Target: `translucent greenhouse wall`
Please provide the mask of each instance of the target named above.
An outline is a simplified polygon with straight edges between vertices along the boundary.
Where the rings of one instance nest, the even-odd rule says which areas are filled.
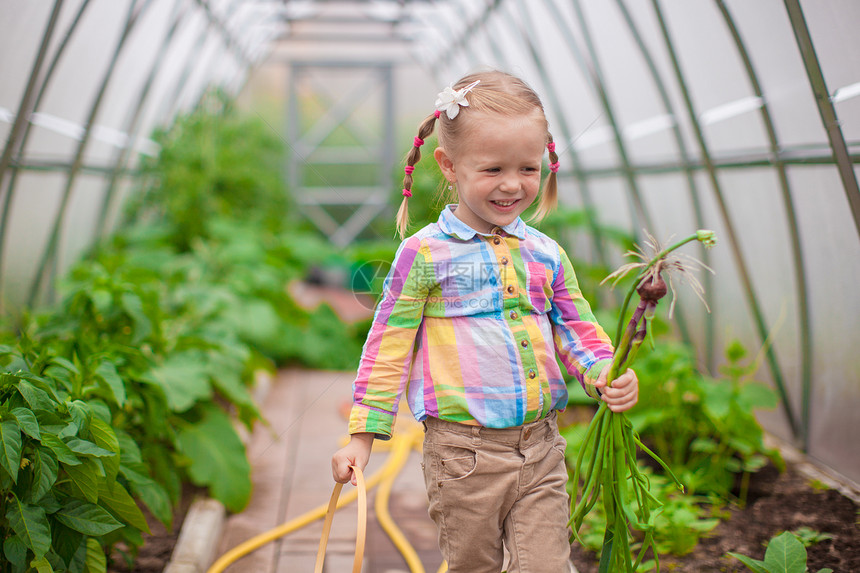
[[[312,2],[264,2],[184,0],[0,0],[0,141],[5,142],[0,187],[3,222],[0,276],[6,311],[30,300],[38,272],[57,274],[115,220],[122,194],[129,190],[140,154],[157,153],[148,136],[180,111],[195,106],[206,86],[219,85],[234,93],[248,81],[241,101],[286,106],[290,65],[295,62],[382,58],[394,64],[397,133],[408,133],[431,110],[437,91],[473,68],[496,67],[521,75],[542,95],[562,161],[561,198],[567,206],[593,208],[593,227],[618,226],[642,238],[645,229],[661,240],[703,227],[717,230],[721,244],[703,256],[716,273],[707,284],[711,314],[689,293],[682,290],[678,326],[698,348],[703,368],[718,371],[726,345],[736,338],[761,358],[757,377],[783,389],[788,407],[760,414],[770,432],[807,450],[811,457],[860,482],[860,461],[853,436],[860,432],[860,330],[854,324],[860,314],[860,194],[857,183],[860,160],[860,3],[853,0],[459,0],[398,3],[405,16],[397,42],[374,52],[336,38],[333,42],[294,41],[302,19],[313,20]],[[575,256],[597,260],[601,240],[592,232],[574,232]],[[297,8],[275,42],[267,8]],[[56,231],[56,256],[42,264]],[[622,262],[618,253],[608,255],[610,265]]]
[[[250,39],[241,34],[253,31],[253,21],[230,28],[225,22],[238,14],[241,3],[174,0],[116,1],[93,0],[35,1],[0,0],[0,141],[4,141],[0,186],[3,199],[0,227],[3,306],[9,312],[49,291],[49,280],[79,256],[81,252],[115,223],[120,205],[141,157],[158,154],[158,146],[148,138],[155,127],[167,125],[175,114],[196,105],[205,89],[216,85],[234,93],[244,82],[247,69],[260,54],[258,42],[263,33]]]
[[[723,243],[705,256],[716,275],[709,283],[711,315],[687,292],[681,298],[689,335],[699,349],[704,365],[716,372],[725,346],[735,338],[762,356],[758,377],[784,388],[790,409],[762,413],[763,423],[776,435],[807,448],[810,455],[855,480],[860,479],[860,460],[853,437],[860,428],[860,361],[858,357],[860,302],[856,287],[860,276],[860,202],[856,176],[860,135],[860,45],[852,23],[860,22],[860,4],[855,2],[635,1],[546,1],[449,4],[448,18],[439,18],[438,45],[456,47],[429,61],[441,86],[486,63],[521,74],[543,95],[566,171],[561,191],[565,204],[596,208],[599,223],[619,226],[640,234],[644,228],[661,240],[702,227],[716,230]],[[580,257],[593,256],[592,239],[581,237]],[[424,98],[425,110],[433,104],[429,95]]]

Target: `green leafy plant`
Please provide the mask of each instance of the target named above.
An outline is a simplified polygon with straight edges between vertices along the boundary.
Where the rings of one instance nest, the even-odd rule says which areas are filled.
[[[780,468],[784,466],[778,451],[764,447],[763,432],[754,415],[754,409],[775,407],[777,398],[774,390],[763,384],[749,379],[757,367],[756,361],[746,362],[746,349],[736,341],[728,345],[726,351],[726,365],[722,368],[723,378],[715,379],[703,375],[697,370],[692,350],[680,344],[660,343],[644,354],[637,365],[641,386],[639,404],[628,416],[633,425],[659,456],[667,461],[691,493],[714,497],[725,501],[735,499],[732,493],[740,477],[738,500],[743,502],[749,475],[762,467],[770,460]]]
[[[0,375],[0,535],[4,540],[0,571],[105,571],[105,547],[126,530],[148,532],[148,525],[130,492],[145,488],[157,491],[159,486],[148,476],[137,472],[142,461],[131,452],[121,455],[121,443],[127,436],[114,430],[107,410],[101,402],[90,403],[76,399],[54,384],[55,378],[43,374],[52,369],[70,372],[78,370],[72,363],[54,357],[34,369],[20,369]],[[26,366],[27,359],[12,348],[4,345],[0,350],[6,363]]]
[[[295,222],[295,217],[290,217],[290,199],[283,182],[282,167],[284,144],[275,132],[262,120],[241,115],[232,101],[222,92],[216,90],[207,94],[198,108],[177,120],[169,129],[157,132],[153,137],[161,147],[160,155],[143,163],[144,187],[127,205],[126,211],[132,220],[156,223],[168,229],[170,241],[181,251],[189,250],[195,238],[207,237],[207,222],[214,217],[225,216],[248,221],[273,229],[283,228],[286,219]]]
[[[741,554],[731,552],[727,554],[739,560],[754,573],[807,573],[807,553],[803,543],[792,532],[784,532],[769,541],[763,562]],[[822,568],[817,573],[832,573],[832,569]]]
[[[281,174],[282,143],[266,125],[239,116],[228,101],[216,96],[159,136],[163,153],[146,166],[145,192],[129,206],[130,217],[121,228],[80,261],[57,284],[58,304],[22,315],[14,327],[0,337],[0,427],[0,573],[47,572],[93,573],[106,570],[108,554],[120,551],[131,566],[147,526],[138,503],[168,527],[184,481],[203,486],[232,511],[241,511],[251,494],[250,467],[235,428],[236,419],[250,426],[260,415],[248,391],[256,370],[286,364],[351,369],[357,363],[367,325],[343,323],[326,303],[308,311],[290,297],[286,285],[307,275],[310,266],[329,260],[346,268],[378,246],[341,255],[322,238],[293,221]]]
[[[792,532],[806,548],[826,540],[833,539],[832,535],[814,530],[805,526],[797,529]]]

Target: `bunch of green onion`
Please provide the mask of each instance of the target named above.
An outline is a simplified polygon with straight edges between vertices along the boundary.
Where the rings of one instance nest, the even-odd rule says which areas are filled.
[[[587,429],[585,438],[577,456],[572,483],[579,493],[573,500],[570,524],[575,538],[582,544],[579,531],[585,517],[602,496],[606,519],[606,526],[598,573],[622,571],[632,573],[639,565],[650,546],[659,572],[659,559],[653,537],[655,525],[661,502],[651,494],[647,477],[639,471],[636,461],[637,446],[656,460],[682,491],[684,487],[660,458],[642,443],[625,414],[610,411],[606,402],[602,402]],[[608,375],[608,385],[631,365],[641,344],[649,331],[648,324],[653,320],[658,302],[668,291],[662,271],[687,271],[679,261],[668,259],[669,253],[689,242],[699,240],[708,249],[716,243],[715,233],[701,230],[661,251],[655,240],[651,246],[656,255],[647,258],[642,252],[633,253],[643,261],[626,265],[608,277],[619,279],[633,269],[641,269],[625,298],[621,308],[613,358]],[[641,531],[644,537],[635,562],[631,554],[630,528]],[[634,293],[638,293],[640,301],[625,329],[621,329]],[[589,458],[583,472],[583,462],[587,451]],[[628,503],[630,492],[636,504]]]

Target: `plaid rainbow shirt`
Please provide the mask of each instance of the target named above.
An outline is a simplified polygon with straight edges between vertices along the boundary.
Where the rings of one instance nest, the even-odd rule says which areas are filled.
[[[399,402],[405,391],[410,410],[419,422],[429,416],[460,423],[496,428],[513,427],[536,420],[567,406],[568,392],[555,355],[593,396],[593,383],[613,354],[611,344],[582,295],[569,258],[556,242],[519,219],[491,234],[480,234],[455,217],[450,206],[445,208],[436,223],[428,225],[400,245],[387,278],[362,355],[354,385],[354,403],[349,420],[349,433],[370,432],[384,439],[390,437]]]

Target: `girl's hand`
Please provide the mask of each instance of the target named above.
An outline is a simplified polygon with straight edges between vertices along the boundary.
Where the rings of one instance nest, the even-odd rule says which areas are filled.
[[[359,433],[351,435],[350,443],[336,452],[332,458],[332,473],[334,480],[338,483],[345,483],[349,480],[353,485],[357,485],[357,480],[351,466],[355,466],[364,471],[368,463],[374,438],[374,434],[370,433]]]
[[[601,399],[608,404],[609,409],[615,412],[623,412],[633,407],[638,402],[638,378],[633,370],[629,369],[613,381],[610,387],[605,386],[608,373],[610,367],[606,366],[602,371],[595,385],[600,391],[602,395]]]

